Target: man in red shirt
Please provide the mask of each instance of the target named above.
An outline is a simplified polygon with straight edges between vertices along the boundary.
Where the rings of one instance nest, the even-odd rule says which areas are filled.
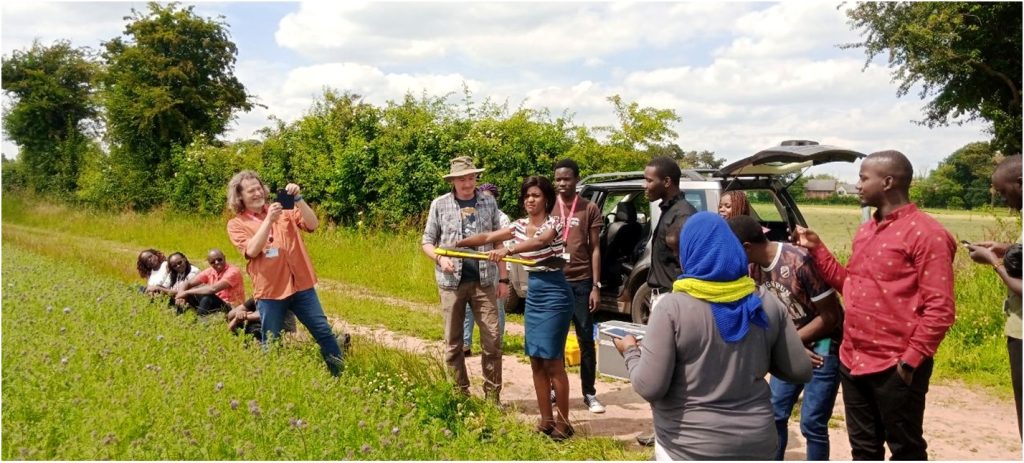
[[[242,275],[237,267],[227,263],[223,252],[218,249],[211,249],[208,254],[207,261],[210,267],[200,272],[197,276],[186,282],[185,290],[177,292],[176,299],[177,305],[182,306],[186,304],[197,309],[199,316],[217,312],[228,312],[232,307],[242,304],[245,300],[245,293]]]
[[[842,292],[846,309],[840,357],[840,370],[848,432],[854,460],[884,460],[884,444],[888,444],[893,460],[928,460],[922,426],[926,393],[933,366],[933,356],[955,318],[952,263],[956,247],[953,237],[935,220],[919,210],[909,201],[909,188],[913,173],[911,163],[897,150],[872,153],[862,163],[857,186],[862,207],[876,207],[873,218],[862,225],[854,236],[851,256],[845,268],[840,264],[812,230],[797,226],[796,243],[809,249],[816,266],[831,286]]]

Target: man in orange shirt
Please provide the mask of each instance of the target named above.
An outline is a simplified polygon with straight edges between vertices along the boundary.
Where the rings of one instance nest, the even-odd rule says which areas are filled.
[[[256,301],[262,324],[264,346],[281,334],[285,312],[291,310],[319,344],[321,353],[332,375],[339,376],[342,366],[342,351],[332,331],[315,290],[316,277],[300,231],[313,232],[319,225],[316,215],[304,200],[297,184],[288,183],[284,190],[285,197],[290,196],[294,203],[294,208],[285,210],[281,202],[268,203],[269,189],[253,171],[241,171],[229,181],[227,206],[237,215],[227,223],[227,231],[232,242],[247,260],[246,269],[253,283],[253,296]]]
[[[207,259],[210,267],[202,271],[195,277],[187,281],[183,290],[178,292],[175,297],[176,304],[182,307],[186,305],[196,308],[198,315],[205,315],[217,312],[228,312],[232,307],[242,304],[245,300],[244,284],[240,271],[237,267],[227,263],[223,252],[216,248],[209,251]]]

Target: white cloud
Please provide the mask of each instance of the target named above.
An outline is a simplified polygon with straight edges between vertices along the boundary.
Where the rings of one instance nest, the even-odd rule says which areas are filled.
[[[0,10],[4,24],[3,43],[3,53],[8,56],[12,51],[29,47],[34,39],[39,39],[42,45],[49,45],[60,38],[70,40],[73,46],[87,46],[98,50],[102,42],[120,36],[125,24],[123,17],[130,15],[133,7],[140,10],[146,10],[146,2],[58,2],[38,2],[15,1],[4,2]]]
[[[664,47],[692,38],[726,33],[729,18],[749,10],[749,6],[737,3],[716,4],[712,6],[695,3],[670,4],[652,3],[419,3],[397,5],[393,3],[338,3],[311,2],[302,4],[299,10],[282,18],[276,37],[279,44],[300,52],[313,59],[339,61],[357,60],[382,65],[464,56],[478,63],[496,66],[561,63],[580,60],[592,63],[604,56],[639,46]]]

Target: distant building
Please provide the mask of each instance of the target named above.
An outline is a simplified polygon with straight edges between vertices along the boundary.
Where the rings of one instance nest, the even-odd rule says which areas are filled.
[[[832,179],[812,179],[805,184],[804,195],[806,198],[817,199],[825,199],[833,195],[842,196],[857,194],[856,186],[851,184],[842,182]]]

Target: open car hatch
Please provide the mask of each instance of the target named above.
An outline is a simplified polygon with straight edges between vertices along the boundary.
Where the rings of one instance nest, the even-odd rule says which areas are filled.
[[[781,145],[760,151],[753,155],[724,166],[712,175],[721,178],[744,176],[779,176],[802,170],[815,165],[833,162],[853,162],[865,156],[863,153],[830,145],[821,145],[816,142],[803,140],[784,141]]]

